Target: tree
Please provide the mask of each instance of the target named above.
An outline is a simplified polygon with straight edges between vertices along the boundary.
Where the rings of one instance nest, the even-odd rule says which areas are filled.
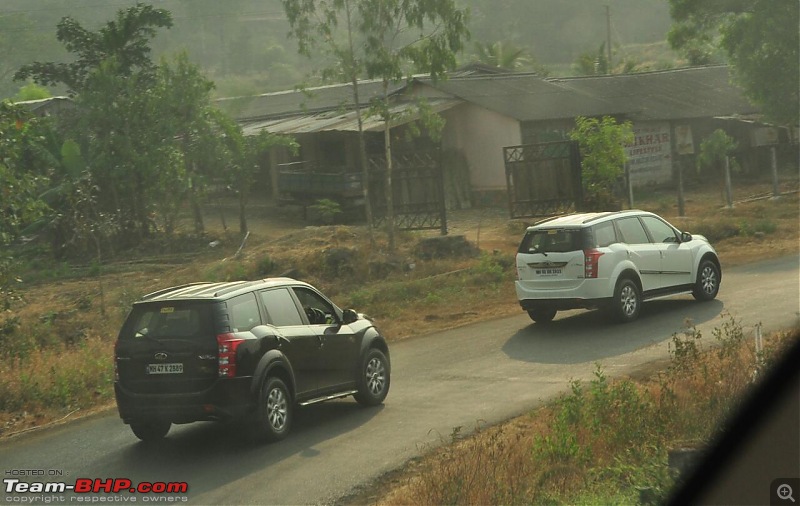
[[[334,66],[323,71],[323,75],[329,75],[339,69],[343,78],[351,84],[358,130],[359,160],[368,229],[371,243],[374,239],[372,233],[373,223],[372,208],[369,190],[369,175],[363,124],[364,118],[359,90],[359,79],[363,70],[363,54],[359,53],[355,42],[354,25],[355,5],[358,0],[281,0],[292,28],[290,34],[298,40],[298,50],[302,54],[310,58],[312,48],[322,46],[334,58]],[[340,26],[345,34],[341,41],[336,32]]]
[[[92,33],[71,17],[62,18],[57,27],[57,38],[69,52],[76,54],[77,60],[71,63],[37,62],[23,66],[15,73],[14,80],[33,79],[35,83],[47,86],[65,84],[72,95],[81,92],[86,86],[92,72],[97,69],[105,62],[112,59],[116,62],[119,75],[128,77],[136,73],[150,74],[156,69],[150,58],[150,40],[155,36],[157,28],[168,28],[172,26],[172,16],[168,11],[143,4],[118,11],[116,20],[109,22],[98,31]]]
[[[477,59],[480,63],[499,68],[509,70],[517,70],[531,61],[526,50],[517,46],[509,42],[499,41],[492,43],[476,43],[475,48],[477,52]]]
[[[293,152],[297,150],[298,146],[295,140],[288,136],[273,134],[263,131],[254,136],[244,136],[241,128],[236,122],[218,113],[217,122],[228,156],[228,166],[226,172],[227,180],[236,191],[239,199],[239,228],[242,235],[248,233],[248,227],[246,217],[246,206],[251,187],[255,180],[255,176],[264,164],[265,159],[271,149],[279,146],[288,148]]]
[[[19,92],[13,97],[13,102],[18,102],[50,98],[51,96],[50,92],[45,88],[34,83],[30,83],[20,88]]]
[[[624,146],[633,142],[634,138],[632,127],[629,121],[619,125],[613,117],[594,118],[578,117],[576,121],[576,128],[570,132],[570,138],[578,142],[581,154],[582,176],[582,183],[584,191],[584,199],[588,207],[593,210],[608,210],[618,205],[613,195],[612,189],[622,176],[627,156]]]
[[[390,106],[389,83],[402,80],[409,72],[420,72],[428,74],[434,79],[445,78],[445,72],[456,65],[455,55],[463,49],[464,43],[470,36],[467,26],[469,11],[458,9],[454,0],[359,0],[357,5],[360,18],[359,29],[364,37],[364,66],[368,77],[381,79],[383,93],[381,99],[372,105],[384,122],[384,144],[387,173],[386,178],[387,211],[389,250],[395,251],[395,232],[392,178],[392,166],[391,124],[393,119]]]
[[[596,52],[587,51],[580,54],[573,64],[573,70],[579,75],[606,75],[611,73],[605,43],[603,41]]]
[[[725,52],[733,69],[734,78],[742,87],[745,93],[756,105],[760,106],[767,117],[781,125],[797,126],[800,107],[800,13],[797,0],[725,0],[710,2],[703,0],[669,0],[673,24],[668,36],[671,46],[690,55],[708,47],[719,47]]]
[[[44,206],[38,196],[41,185],[40,177],[33,170],[29,170],[24,160],[31,159],[31,151],[37,151],[45,127],[24,108],[2,101],[0,105],[0,315],[11,308],[12,302],[18,298],[13,287],[19,281],[13,256],[4,249],[18,238],[24,226],[36,220],[43,212]],[[0,330],[15,327],[16,320],[4,318],[0,322]]]
[[[41,177],[29,168],[25,161],[31,159],[31,151],[39,148],[39,140],[42,136],[41,123],[37,120],[23,107],[14,105],[3,100],[0,104],[0,246],[8,244],[17,239],[22,228],[40,215],[43,207],[38,198],[38,193],[42,183]]]
[[[97,251],[98,261],[103,248],[112,252],[115,246],[135,243],[155,231],[160,221],[168,233],[172,232],[180,206],[189,198],[195,220],[195,232],[203,233],[201,202],[210,180],[227,168],[230,157],[222,140],[219,113],[211,104],[210,93],[214,86],[183,53],[171,61],[163,59],[158,66],[149,60],[150,42],[157,28],[171,25],[171,13],[141,5],[119,11],[115,19],[94,32],[88,31],[67,17],[59,23],[59,38],[77,58],[72,64],[38,63],[21,68],[19,76],[43,83],[63,82],[75,95],[75,109],[62,116],[65,146],[72,155],[68,159],[62,147],[60,162],[53,171],[51,198],[55,207],[50,229],[53,235],[55,253],[68,244],[73,253],[81,253],[90,245]]]

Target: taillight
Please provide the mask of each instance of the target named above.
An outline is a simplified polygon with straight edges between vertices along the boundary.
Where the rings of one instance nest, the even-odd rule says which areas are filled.
[[[598,270],[599,257],[605,253],[595,249],[584,250],[584,258],[585,271],[584,278],[598,278]]]
[[[218,377],[235,377],[237,372],[236,351],[238,347],[245,339],[238,338],[232,333],[218,334],[216,337],[218,344]]]

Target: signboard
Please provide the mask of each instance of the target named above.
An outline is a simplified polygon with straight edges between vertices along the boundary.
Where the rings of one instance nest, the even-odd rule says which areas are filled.
[[[630,178],[633,186],[638,186],[650,183],[661,183],[670,182],[672,176],[670,123],[662,122],[647,122],[633,125],[634,141],[625,147],[628,157],[628,164],[630,171]]]

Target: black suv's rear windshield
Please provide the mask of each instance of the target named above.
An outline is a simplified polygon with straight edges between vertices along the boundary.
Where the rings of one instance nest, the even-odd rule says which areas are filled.
[[[587,247],[588,241],[586,237],[586,229],[577,229],[554,228],[550,229],[540,229],[528,231],[521,242],[518,252],[526,254],[535,253],[561,253],[582,250]]]
[[[120,339],[147,337],[157,339],[186,339],[199,338],[214,334],[214,330],[212,318],[212,304],[205,302],[166,302],[162,303],[139,304],[135,305],[120,333]]]

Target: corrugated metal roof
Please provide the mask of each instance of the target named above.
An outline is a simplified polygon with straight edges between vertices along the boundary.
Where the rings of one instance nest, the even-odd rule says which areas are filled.
[[[314,114],[294,115],[248,122],[242,122],[243,131],[245,135],[256,135],[262,130],[266,130],[272,133],[287,134],[298,134],[325,131],[358,131],[357,117],[354,110],[344,111],[333,110]],[[391,114],[403,118],[392,123],[393,127],[416,120],[419,116],[414,113],[414,102],[401,102],[394,104],[391,108]],[[441,112],[463,102],[457,99],[428,99],[427,103],[434,112]],[[374,116],[363,119],[363,131],[383,131],[383,121],[379,118]]]
[[[758,112],[758,108],[749,103],[740,88],[732,84],[727,66],[709,66],[631,74],[572,78],[547,79],[552,83],[582,94],[590,95],[608,104],[611,108],[603,114],[613,114],[626,108],[630,110],[634,119],[651,120],[675,120],[738,114],[750,114]]]
[[[336,84],[327,86],[270,93],[254,96],[223,98],[215,101],[220,108],[241,123],[251,121],[290,115],[309,114],[331,111],[344,110],[354,107],[352,84]],[[382,81],[359,81],[359,100],[364,105],[368,104],[371,99],[383,96]],[[404,88],[405,83],[390,83],[388,91],[390,95]]]
[[[508,75],[453,78],[435,83],[429,80],[420,80],[427,84],[464,100],[520,121],[531,121],[573,118],[580,115],[589,116],[608,114],[623,114],[635,112],[635,106],[631,104],[624,104],[617,106],[591,93],[571,89],[543,79],[535,74],[514,74]]]
[[[453,78],[435,83],[426,79],[419,80],[440,90],[504,115],[523,121],[540,121],[573,118],[577,116],[623,115],[642,120],[661,120],[686,119],[758,112],[757,108],[748,102],[740,88],[731,83],[727,66],[708,66],[631,74],[564,78],[541,78],[534,74],[523,74]]]
[[[542,78],[535,74],[478,75],[466,77],[457,77],[435,82],[427,77],[413,80],[440,92],[443,97],[428,98],[435,111],[443,111],[465,100],[519,121],[541,121],[570,119],[580,116],[623,115],[635,120],[669,120],[753,114],[759,109],[749,103],[740,88],[731,83],[727,66],[709,66],[631,74],[566,78]],[[322,131],[357,131],[357,123],[352,103],[352,87],[348,83],[311,89],[309,95],[301,90],[230,99],[222,99],[217,102],[244,126],[246,135],[265,129],[275,133],[306,133]],[[359,91],[365,104],[373,97],[382,95],[381,81],[364,81],[359,84]],[[395,83],[389,88],[395,99],[393,112],[400,113],[409,111],[410,103],[397,100],[406,83]],[[383,126],[378,118],[368,118],[363,128],[368,131],[379,131]],[[415,118],[400,121],[405,124]]]

